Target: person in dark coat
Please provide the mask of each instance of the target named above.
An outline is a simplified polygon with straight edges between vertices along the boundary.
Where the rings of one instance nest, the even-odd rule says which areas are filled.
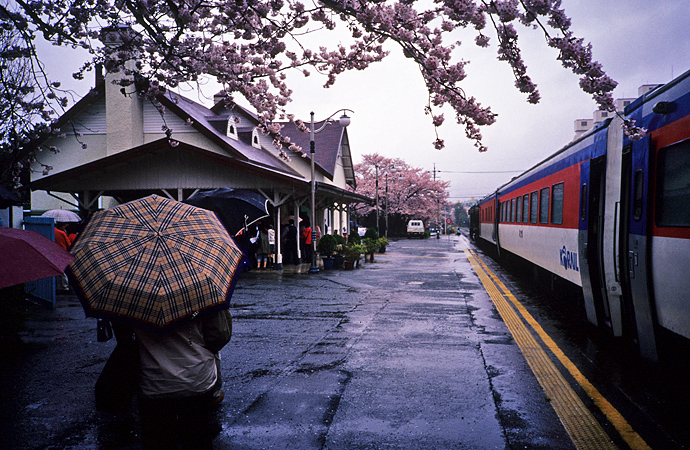
[[[271,253],[270,248],[268,231],[266,227],[261,224],[259,226],[259,236],[257,250],[257,268],[262,269],[266,269],[271,267],[268,264],[269,254]]]
[[[299,259],[297,251],[297,234],[298,230],[295,226],[293,219],[290,219],[288,225],[283,233],[283,240],[285,252],[285,264],[299,264]]]

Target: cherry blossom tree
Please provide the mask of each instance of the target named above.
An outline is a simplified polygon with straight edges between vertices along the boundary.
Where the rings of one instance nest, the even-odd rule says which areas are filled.
[[[379,213],[384,216],[386,203],[388,204],[388,214],[399,218],[403,223],[410,219],[418,219],[435,221],[438,213],[447,204],[449,182],[434,178],[432,173],[423,169],[413,167],[400,158],[387,158],[376,153],[362,156],[362,162],[355,165],[356,180],[357,184],[356,192],[376,199],[377,174],[379,193]],[[359,204],[354,211],[356,215],[368,215],[375,211],[375,206]]]
[[[290,143],[273,122],[285,116],[292,120],[288,105],[292,93],[286,81],[287,71],[299,71],[308,77],[312,71],[325,75],[325,88],[333,85],[339,75],[348,70],[363,70],[387,56],[384,44],[398,45],[418,68],[428,91],[428,103],[424,107],[434,127],[444,124],[444,110],[452,111],[457,122],[480,151],[484,151],[480,127],[494,123],[497,116],[462,88],[467,61],[461,57],[459,31],[464,30],[469,40],[481,47],[489,47],[493,41],[499,58],[512,67],[517,89],[524,93],[528,102],[537,103],[540,96],[528,73],[520,52],[517,24],[543,32],[548,46],[558,49],[561,64],[579,75],[581,88],[592,95],[600,109],[613,111],[612,91],[616,84],[593,59],[590,45],[572,33],[569,21],[558,0],[325,0],[308,2],[297,0],[0,0],[0,26],[21,38],[18,46],[35,72],[42,68],[34,42],[41,37],[54,45],[88,50],[94,56],[74,76],[79,79],[100,63],[108,72],[121,74],[117,81],[126,95],[135,91],[152,100],[166,89],[185,83],[196,83],[208,75],[222,85],[227,104],[231,107],[238,96],[244,97],[258,113],[266,133],[274,135],[278,146],[290,147]],[[52,113],[51,108],[65,108],[68,99],[51,80],[35,78],[40,84],[39,92],[46,97],[39,115],[45,121]],[[329,32],[337,27],[347,29],[349,41],[331,47],[308,48],[303,38],[308,33]],[[29,131],[13,144],[21,146],[31,138]],[[445,145],[438,133],[434,146],[440,149]]]
[[[24,159],[22,154],[15,149],[19,149],[27,137],[38,137],[45,131],[47,122],[51,119],[45,112],[45,96],[38,89],[41,85],[36,78],[39,74],[35,73],[30,65],[30,52],[23,44],[23,40],[20,33],[14,27],[0,27],[0,116],[2,120],[0,124],[0,184],[10,186],[19,184],[24,168]]]

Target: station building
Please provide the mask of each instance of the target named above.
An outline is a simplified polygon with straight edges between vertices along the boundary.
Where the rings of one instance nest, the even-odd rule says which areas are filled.
[[[31,184],[31,215],[38,215],[47,210],[60,208],[78,211],[82,217],[88,217],[91,212],[153,194],[181,201],[199,191],[223,187],[252,190],[264,196],[272,207],[274,224],[288,223],[289,218],[309,216],[311,192],[311,161],[309,151],[310,135],[289,122],[282,123],[282,133],[303,150],[301,154],[285,148],[276,148],[271,137],[260,131],[258,117],[248,110],[236,105],[229,109],[220,98],[214,98],[214,105],[209,107],[170,91],[158,97],[156,102],[148,101],[112,82],[115,75],[97,75],[95,87],[55,123],[56,135],[40,143],[37,161],[32,165]],[[316,223],[324,233],[349,233],[349,205],[361,202],[372,203],[370,198],[354,193],[355,177],[347,129],[334,122],[315,135],[315,175]]]

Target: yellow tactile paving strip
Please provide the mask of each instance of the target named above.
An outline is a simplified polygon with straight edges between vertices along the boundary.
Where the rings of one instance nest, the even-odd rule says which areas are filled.
[[[542,346],[535,338],[509,301],[514,305],[540,337],[570,372],[616,428],[629,446],[635,450],[646,450],[650,448],[622,417],[584,377],[556,345],[489,268],[484,265],[473,251],[465,249],[465,253],[515,340],[553,407],[577,448],[581,450],[604,450],[617,448],[606,433],[556,367]]]

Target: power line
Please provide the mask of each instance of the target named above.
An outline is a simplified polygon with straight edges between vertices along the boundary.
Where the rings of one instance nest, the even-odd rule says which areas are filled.
[[[491,174],[512,173],[521,173],[525,171],[523,170],[501,171],[447,171],[435,170],[435,172],[444,173],[470,174]]]

